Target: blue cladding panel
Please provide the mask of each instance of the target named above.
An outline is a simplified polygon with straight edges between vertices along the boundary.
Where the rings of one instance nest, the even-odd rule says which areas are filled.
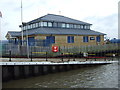
[[[35,45],[35,41],[34,37],[28,37],[28,45],[30,46],[34,46]]]
[[[67,42],[70,43],[74,43],[74,36],[68,36],[67,38]]]
[[[100,36],[97,36],[96,39],[97,42],[100,42],[101,40]]]
[[[88,36],[84,36],[83,38],[83,42],[88,42]]]

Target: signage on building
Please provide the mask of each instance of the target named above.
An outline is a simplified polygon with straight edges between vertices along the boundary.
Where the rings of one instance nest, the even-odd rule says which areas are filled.
[[[58,52],[58,46],[52,46],[52,52]]]

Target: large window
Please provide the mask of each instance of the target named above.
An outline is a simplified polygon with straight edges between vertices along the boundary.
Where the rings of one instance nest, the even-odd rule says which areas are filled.
[[[77,28],[77,25],[74,25],[74,28]]]
[[[83,36],[83,42],[88,42],[88,36]]]
[[[43,22],[43,26],[47,27],[47,22]]]
[[[83,25],[81,25],[81,29],[83,29]]]
[[[48,22],[48,27],[52,27],[52,22]]]
[[[70,28],[70,24],[66,24],[66,28]]]
[[[97,42],[100,42],[101,40],[100,36],[97,36],[96,39]]]
[[[65,28],[66,26],[66,24],[64,23],[62,23],[62,27]]]
[[[70,43],[74,43],[74,36],[68,36],[67,38],[67,42]]]
[[[73,28],[73,24],[70,24],[70,28]]]

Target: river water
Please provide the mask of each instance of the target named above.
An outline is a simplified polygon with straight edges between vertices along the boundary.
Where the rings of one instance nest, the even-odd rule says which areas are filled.
[[[15,80],[9,82],[3,83],[3,88],[118,88],[118,62],[116,62],[112,64],[102,65],[95,66],[89,67],[83,67],[76,70],[73,70],[65,72],[61,72],[45,75],[40,76],[36,77],[32,77],[27,79]]]

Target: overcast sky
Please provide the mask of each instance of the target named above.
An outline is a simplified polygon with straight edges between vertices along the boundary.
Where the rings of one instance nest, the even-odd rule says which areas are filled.
[[[91,28],[93,30],[98,31],[104,33],[106,33],[108,38],[118,38],[118,4],[119,0],[22,0],[23,4],[23,22],[27,22],[37,18],[45,15],[49,13],[50,14],[58,14],[82,21],[87,22],[93,24]],[[8,31],[20,31],[19,25],[21,24],[21,0],[0,0],[0,10],[2,13],[1,26],[2,35],[2,39],[5,39],[5,35],[6,35]]]

